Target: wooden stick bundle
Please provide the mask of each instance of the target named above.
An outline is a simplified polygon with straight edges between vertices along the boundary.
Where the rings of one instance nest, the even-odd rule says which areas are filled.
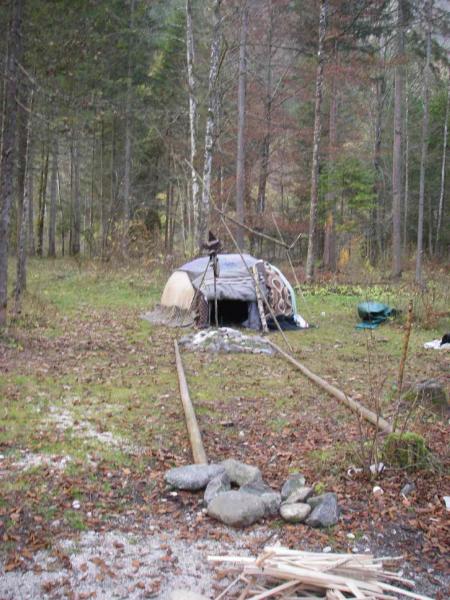
[[[410,590],[415,587],[413,582],[383,568],[383,560],[390,561],[399,559],[377,559],[367,554],[328,554],[307,552],[292,550],[282,547],[275,546],[265,548],[262,554],[258,557],[220,556],[209,556],[208,560],[215,563],[231,563],[236,566],[227,569],[231,574],[239,576],[215,599],[236,598],[240,600],[262,600],[268,598],[315,600],[319,598],[330,600],[358,599],[365,600],[380,599],[385,600],[398,598],[403,596],[420,600],[432,600]],[[390,582],[405,586],[400,588]]]

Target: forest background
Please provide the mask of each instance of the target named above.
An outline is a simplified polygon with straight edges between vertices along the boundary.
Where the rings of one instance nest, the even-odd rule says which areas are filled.
[[[415,280],[423,285],[423,261],[447,261],[450,237],[446,193],[449,96],[448,47],[449,2],[406,0],[212,0],[206,3],[194,0],[14,0],[0,5],[1,129],[2,133],[0,255],[0,325],[6,322],[8,255],[18,255],[14,298],[17,307],[26,284],[26,257],[65,255],[110,258],[181,257],[197,253],[210,227],[223,241],[228,252],[236,250],[224,225],[224,214],[241,248],[274,259],[284,255],[284,248],[272,240],[297,241],[291,252],[294,262],[303,265],[305,279],[312,282],[319,272],[335,273],[353,259],[364,269],[380,268],[397,278],[415,259]]]

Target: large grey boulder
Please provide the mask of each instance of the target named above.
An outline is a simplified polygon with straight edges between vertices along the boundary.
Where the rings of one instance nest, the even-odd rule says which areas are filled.
[[[262,480],[257,480],[241,487],[239,491],[246,493],[252,494],[261,498],[265,506],[267,516],[268,515],[274,515],[278,514],[279,509],[281,502],[281,497],[280,493],[274,490]]]
[[[265,505],[261,498],[255,495],[239,491],[232,490],[220,494],[214,497],[208,506],[208,515],[230,526],[237,527],[243,527],[251,525],[263,517],[265,513]]]
[[[315,490],[311,487],[300,487],[289,495],[285,501],[286,504],[299,503],[303,503],[307,501],[312,495]]]
[[[281,496],[283,501],[287,499],[291,494],[299,489],[304,487],[306,482],[305,478],[302,474],[298,473],[293,473],[287,480],[282,487],[281,492]]]
[[[298,523],[303,522],[310,513],[312,509],[309,504],[303,503],[282,503],[280,510],[280,514],[283,519],[288,522],[293,523]]]
[[[319,496],[310,498],[307,502],[312,507],[312,511],[306,521],[307,524],[312,527],[327,527],[337,524],[339,517],[339,510],[336,493],[326,493]]]
[[[202,465],[195,464],[174,468],[165,473],[165,482],[177,489],[195,491],[200,490],[205,488],[211,479],[224,472],[224,467],[218,464],[209,464]]]
[[[223,492],[231,490],[231,483],[226,471],[224,471],[218,475],[210,480],[206,488],[204,496],[204,500],[207,505],[211,502],[214,497]]]
[[[254,481],[262,479],[261,471],[257,467],[245,464],[234,459],[227,459],[220,463],[227,473],[231,482],[241,486]]]

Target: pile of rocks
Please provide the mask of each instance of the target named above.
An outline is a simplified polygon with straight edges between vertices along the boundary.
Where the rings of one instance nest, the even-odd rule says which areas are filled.
[[[256,467],[231,459],[227,459],[218,464],[200,465],[191,465],[170,469],[165,476],[165,480],[171,487],[181,490],[199,491],[204,489],[204,500],[210,516],[230,526],[243,527],[253,524],[266,516],[274,516],[278,514],[289,523],[305,523],[312,527],[327,527],[338,523],[339,509],[336,496],[333,492],[314,496],[314,488],[306,486],[305,477],[299,473],[292,474],[282,487],[281,492],[276,491],[263,481],[261,471]]]
[[[222,327],[218,329],[211,328],[194,332],[183,336],[179,341],[179,345],[188,350],[193,351],[221,353],[247,353],[271,355],[275,353],[266,339],[258,335],[247,335],[236,329],[226,327]]]

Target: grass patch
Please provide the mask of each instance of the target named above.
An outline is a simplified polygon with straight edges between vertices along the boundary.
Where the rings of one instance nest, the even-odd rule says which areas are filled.
[[[75,531],[81,532],[87,530],[87,526],[84,519],[83,514],[73,510],[66,510],[64,513],[64,519],[68,526]]]

